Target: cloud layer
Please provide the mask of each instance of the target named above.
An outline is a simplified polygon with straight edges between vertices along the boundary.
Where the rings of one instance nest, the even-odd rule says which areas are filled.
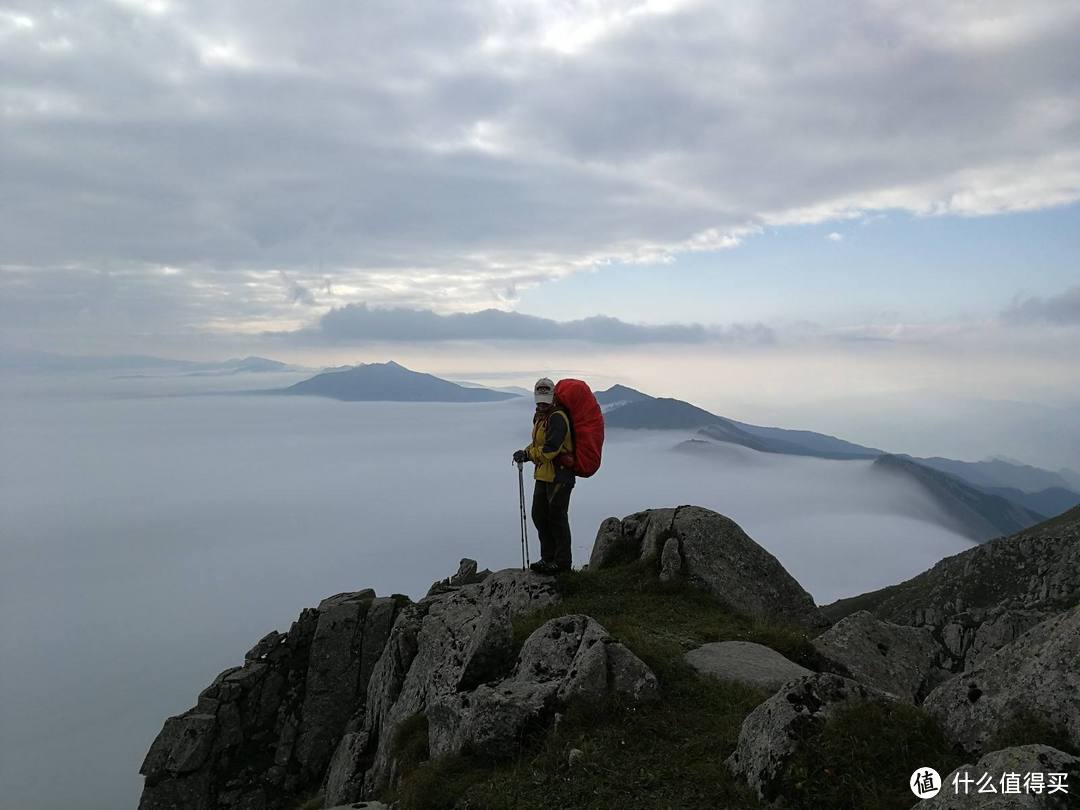
[[[0,655],[5,699],[0,749],[0,780],[8,807],[38,807],[47,781],[50,807],[134,808],[142,785],[137,768],[165,717],[184,711],[218,672],[241,661],[243,652],[271,629],[287,630],[299,611],[334,593],[364,588],[421,598],[432,581],[453,572],[464,555],[494,569],[520,565],[517,480],[509,455],[528,438],[533,408],[527,400],[488,404],[342,403],[315,397],[161,397],[179,390],[158,380],[111,381],[109,386],[145,396],[88,395],[84,379],[66,379],[64,387],[13,399],[0,384],[1,423],[25,425],[5,438],[4,459],[17,486],[0,486],[0,511],[4,516],[4,563],[0,568]],[[724,512],[769,550],[821,603],[897,582],[970,545],[967,540],[919,518],[934,509],[916,486],[874,479],[864,463],[791,458],[736,451],[722,459],[690,457],[668,451],[683,436],[629,431],[607,436],[602,471],[575,489],[570,511],[575,562],[586,562],[600,521],[647,508],[695,503]],[[205,391],[207,378],[186,378],[187,391]],[[538,554],[536,534],[529,525],[533,558]]]
[[[464,312],[509,305],[520,288],[612,260],[653,261],[680,251],[721,249],[771,225],[829,220],[880,208],[965,215],[1032,209],[1080,199],[1077,4],[1064,2],[952,4],[782,2],[734,8],[675,0],[505,4],[491,1],[296,5],[166,0],[46,3],[17,0],[0,11],[0,175],[0,265],[40,271],[152,274],[164,266],[183,271],[175,295],[228,297],[226,310],[196,323],[207,328],[311,316],[353,301]]]
[[[1059,294],[1047,297],[1018,297],[1003,313],[1003,317],[1007,322],[1020,323],[1044,323],[1056,325],[1080,325],[1080,285],[1071,287]]]
[[[475,312],[441,315],[429,310],[405,308],[371,308],[362,303],[332,309],[321,317],[317,328],[277,333],[277,337],[300,343],[352,343],[378,341],[412,341],[435,342],[458,340],[490,341],[495,340],[574,340],[602,344],[679,343],[703,343],[713,341],[768,343],[775,339],[772,330],[762,324],[708,327],[697,324],[644,325],[628,323],[613,317],[599,316],[569,321],[561,321],[492,309]]]

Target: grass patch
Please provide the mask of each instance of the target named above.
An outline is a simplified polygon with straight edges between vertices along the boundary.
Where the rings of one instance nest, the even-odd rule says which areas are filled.
[[[828,722],[809,729],[782,775],[779,792],[792,810],[816,810],[823,807],[838,810],[908,810],[914,803],[908,781],[916,767],[929,766],[944,775],[963,763],[963,757],[948,741],[935,721],[920,709],[908,704],[854,700],[838,708]]]
[[[479,805],[462,804],[461,800],[472,785],[486,777],[486,771],[481,763],[477,763],[462,755],[452,754],[430,762],[424,762],[403,777],[397,789],[383,799],[396,803],[393,805],[401,810],[448,810],[452,808],[483,807]]]
[[[794,661],[814,670],[824,669],[825,661],[812,646],[808,629],[780,620],[755,619],[731,611],[704,591],[682,582],[661,583],[656,576],[654,560],[645,560],[592,572],[573,571],[560,575],[558,582],[563,601],[557,605],[517,619],[514,624],[515,641],[519,647],[532,632],[549,619],[568,614],[581,613],[593,617],[648,664],[663,681],[666,668],[683,653],[706,643],[724,640],[752,641],[767,645]]]
[[[322,810],[324,802],[324,798],[321,792],[316,792],[300,799],[298,801],[293,810]]]
[[[1072,744],[1067,731],[1063,726],[1054,723],[1045,717],[1030,711],[1023,711],[1015,714],[993,734],[984,747],[984,753],[1020,745],[1035,744],[1047,745],[1075,756],[1080,756],[1080,751]]]
[[[429,759],[428,731],[429,727],[427,716],[422,713],[416,713],[402,721],[398,726],[395,733],[391,750],[398,763],[398,767],[403,771],[410,771],[416,768],[420,763]]]
[[[760,806],[752,792],[729,772],[723,761],[734,748],[744,716],[765,697],[765,692],[739,684],[699,679],[689,672],[668,686],[663,701],[635,707],[612,700],[599,705],[577,704],[568,708],[555,729],[533,748],[521,750],[516,757],[501,763],[484,762],[456,754],[424,763],[405,776],[394,796],[401,810],[441,810],[481,808],[488,810],[550,810],[553,806],[590,810],[624,810],[628,806],[658,808],[722,807],[738,810]],[[577,747],[584,755],[571,767],[568,752]]]
[[[628,807],[669,808],[722,807],[734,810],[759,806],[751,790],[730,774],[723,761],[734,748],[743,718],[765,697],[764,692],[740,684],[700,680],[688,671],[666,681],[664,699],[651,705],[629,706],[616,702],[572,706],[538,749],[488,771],[486,777],[469,785],[456,806],[489,810],[547,810],[555,806],[588,810],[624,810]],[[573,766],[569,761],[569,751],[575,748],[584,753]]]

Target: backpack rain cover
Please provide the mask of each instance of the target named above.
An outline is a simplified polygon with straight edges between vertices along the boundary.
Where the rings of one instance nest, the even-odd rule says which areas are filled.
[[[573,442],[574,472],[578,477],[591,477],[600,468],[604,433],[604,422],[602,412],[593,392],[585,382],[575,379],[562,379],[555,386],[555,394],[560,404],[564,406],[570,417]]]

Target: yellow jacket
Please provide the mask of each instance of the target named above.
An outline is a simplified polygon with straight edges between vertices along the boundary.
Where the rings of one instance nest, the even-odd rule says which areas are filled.
[[[559,464],[556,460],[562,454],[572,454],[573,444],[568,417],[563,410],[555,410],[550,413],[546,419],[539,419],[534,422],[532,434],[532,442],[526,449],[529,458],[535,465],[534,478],[540,481],[573,483],[574,477],[572,470]]]

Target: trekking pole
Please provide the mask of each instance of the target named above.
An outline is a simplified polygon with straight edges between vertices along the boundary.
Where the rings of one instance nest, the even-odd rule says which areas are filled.
[[[517,462],[519,482],[519,499],[522,547],[522,570],[526,570],[529,561],[529,557],[527,535],[527,522],[525,509],[525,505],[522,462]]]

